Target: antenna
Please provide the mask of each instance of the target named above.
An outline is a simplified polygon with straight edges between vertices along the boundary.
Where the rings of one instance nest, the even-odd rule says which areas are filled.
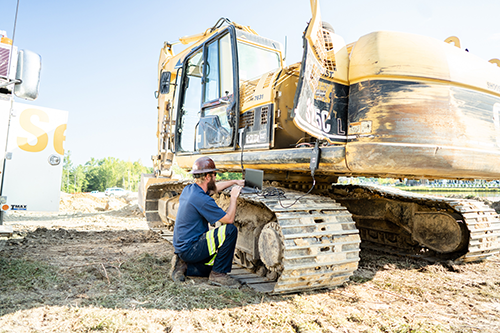
[[[287,36],[285,36],[285,49],[283,61],[285,61],[287,57]]]

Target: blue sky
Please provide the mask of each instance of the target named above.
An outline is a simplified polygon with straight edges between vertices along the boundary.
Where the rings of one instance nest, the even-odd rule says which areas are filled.
[[[157,88],[157,65],[159,53],[164,41],[175,42],[179,37],[201,32],[212,26],[222,16],[240,24],[249,25],[261,35],[283,43],[287,35],[287,64],[300,61],[302,46],[301,35],[311,15],[309,0],[199,1],[140,1],[90,0],[84,1],[20,0],[16,34],[14,42],[19,48],[34,51],[42,56],[42,75],[39,98],[33,102],[22,102],[69,111],[69,119],[65,147],[71,151],[74,164],[82,164],[93,157],[98,159],[110,156],[129,161],[140,161],[151,167],[150,156],[156,153],[156,128],[157,106],[154,92]],[[329,22],[348,44],[373,31],[384,30],[408,32],[429,36],[442,40],[455,34],[470,52],[486,60],[500,57],[500,27],[498,20],[500,0],[466,1],[390,0],[368,1],[345,1],[319,0],[323,20]],[[0,0],[0,30],[5,30],[11,38],[17,0]]]

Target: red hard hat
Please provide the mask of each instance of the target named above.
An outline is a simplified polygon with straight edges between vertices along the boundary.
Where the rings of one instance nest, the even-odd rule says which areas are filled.
[[[192,169],[190,173],[193,174],[199,174],[213,172],[218,171],[213,160],[210,158],[205,156],[197,159],[194,163]]]

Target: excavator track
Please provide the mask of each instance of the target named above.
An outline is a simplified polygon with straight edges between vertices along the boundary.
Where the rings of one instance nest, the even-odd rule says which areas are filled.
[[[365,247],[385,252],[402,254],[421,257],[428,260],[452,260],[456,262],[468,262],[485,260],[500,253],[500,217],[494,210],[481,201],[465,199],[445,198],[405,192],[395,188],[366,185],[339,185],[335,184],[330,191],[330,196],[335,198],[350,210],[355,220]],[[412,228],[412,222],[410,218],[407,225],[401,224],[394,231],[387,227],[390,222],[382,224],[373,222],[371,226],[370,221],[383,220],[380,216],[374,216],[381,202],[385,202],[384,211],[392,210],[400,212],[407,210],[414,209],[413,213],[422,214],[429,216],[438,215],[453,217],[460,228],[461,240],[456,242],[459,246],[454,250],[444,253],[438,250],[430,250],[417,240]],[[434,230],[435,234],[439,234],[441,230]],[[399,213],[404,217],[405,213]]]
[[[263,226],[259,239],[259,257],[269,271],[277,273],[278,277],[276,281],[268,282],[264,285],[249,284],[254,289],[271,293],[287,293],[338,286],[347,281],[352,274],[358,267],[360,238],[350,213],[340,204],[329,198],[313,195],[302,197],[303,193],[295,191],[287,190],[283,199],[275,196],[266,197],[258,194],[246,195],[239,197],[257,207],[262,205],[274,214],[274,218]],[[237,225],[246,222],[237,217]]]
[[[244,194],[239,197],[238,210],[235,223],[239,231],[236,256],[237,262],[230,275],[257,291],[272,294],[291,293],[337,286],[347,281],[358,267],[360,238],[350,213],[340,204],[325,196],[310,195],[300,198],[304,194],[296,191],[286,190],[284,196],[265,196],[261,194]],[[179,186],[185,186],[184,182],[168,182],[150,185],[146,197],[146,215],[151,229],[161,234],[167,241],[172,242],[172,224],[161,221],[154,201],[169,193],[176,192],[180,195]],[[216,200],[224,209],[229,200],[229,191],[223,191]],[[262,220],[252,220],[256,215],[267,217]],[[254,239],[249,239],[248,235],[254,235]],[[250,211],[259,213],[248,215]]]

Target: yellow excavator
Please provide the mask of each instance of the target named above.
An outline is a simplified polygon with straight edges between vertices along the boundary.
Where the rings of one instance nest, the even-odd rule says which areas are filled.
[[[389,188],[336,184],[339,176],[353,176],[425,179],[500,179],[500,60],[485,61],[461,49],[458,38],[450,37],[444,42],[428,37],[405,33],[381,31],[368,34],[349,45],[321,18],[318,0],[311,0],[312,17],[303,36],[303,57],[301,63],[285,66],[281,44],[261,36],[249,27],[240,25],[223,18],[203,33],[178,39],[188,47],[174,55],[172,43],[164,42],[158,65],[158,153],[152,157],[156,174],[142,177],[139,198],[150,228],[169,238],[174,225],[179,195],[187,182],[172,178],[173,163],[187,171],[201,155],[212,157],[219,169],[230,172],[243,172],[248,168],[263,170],[266,187],[256,193],[241,195],[235,223],[239,231],[235,260],[241,267],[232,274],[256,290],[269,293],[286,293],[335,286],[347,281],[358,266],[360,246],[436,260],[474,261],[483,260],[499,253],[500,219],[494,210],[479,201],[415,195]],[[216,200],[224,208],[228,203],[228,195],[222,192]]]

